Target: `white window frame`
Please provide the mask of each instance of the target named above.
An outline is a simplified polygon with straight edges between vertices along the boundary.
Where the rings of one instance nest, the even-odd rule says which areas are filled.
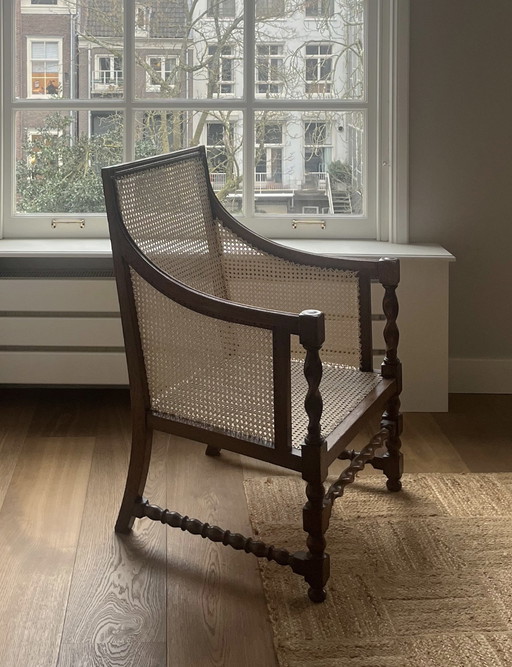
[[[26,86],[27,86],[26,95],[27,99],[54,99],[54,95],[45,93],[34,94],[32,91],[32,83],[33,63],[35,59],[32,56],[32,45],[37,42],[52,43],[56,43],[58,46],[58,56],[57,60],[58,64],[58,76],[61,89],[63,85],[63,41],[62,37],[43,36],[31,36],[26,38],[27,67]]]
[[[229,96],[233,96],[235,92],[235,49],[233,45],[229,44],[226,44],[220,47],[221,51],[219,58],[219,67],[218,78],[214,83],[216,89],[214,93],[222,97]],[[224,78],[224,64],[229,62],[230,76],[229,80]],[[208,47],[208,56],[214,55],[214,50],[220,48],[215,44],[210,44]],[[229,87],[229,90],[223,90],[223,87]],[[229,49],[229,53],[225,52],[225,50]]]
[[[332,159],[332,147],[333,149],[332,134],[333,130],[330,122],[314,120],[307,118],[303,120],[304,134],[304,150],[303,154],[304,164],[304,177],[308,174],[316,174],[319,179],[325,179],[325,175],[327,171],[327,166],[325,158],[328,154]],[[312,149],[321,149],[322,151],[323,170],[317,171],[309,171],[307,166],[306,153],[312,151]],[[323,137],[323,142],[309,142],[308,139],[307,127],[312,124],[324,126]]]
[[[322,231],[314,225],[298,225],[295,231],[290,224],[269,217],[245,215],[243,220],[262,234],[287,238],[298,236],[321,238],[364,238],[403,243],[408,241],[408,53],[409,0],[368,0],[370,22],[366,35],[366,52],[376,65],[368,74],[369,99],[364,104],[342,103],[338,100],[322,99],[322,109],[342,111],[347,108],[364,108],[369,130],[364,140],[371,146],[367,167],[373,181],[366,176],[366,186],[375,194],[367,207],[367,220],[346,220],[341,228],[334,220]],[[80,214],[88,221],[83,231],[73,225],[63,225],[51,230],[50,220],[60,214],[14,215],[14,112],[33,108],[33,99],[14,99],[14,0],[4,0],[0,3],[1,21],[3,27],[1,76],[2,82],[2,166],[2,234],[4,238],[76,236],[97,238],[108,236],[105,216],[96,214]],[[134,123],[127,116],[147,108],[147,100],[135,98],[135,63],[130,61],[130,55],[135,53],[135,15],[125,11],[124,75],[126,99],[110,99],[105,101],[65,99],[40,99],[37,109],[57,111],[106,108],[126,113],[126,159],[131,159],[134,144],[130,134]],[[268,100],[258,98],[255,93],[253,66],[244,69],[245,99],[220,99],[223,108],[243,111],[244,136],[254,136],[254,113],[268,109]],[[255,26],[254,3],[246,0],[246,14],[244,25],[245,60],[255,62],[254,30]],[[245,202],[254,201],[254,146],[250,140],[244,146]],[[273,108],[284,114],[291,111],[307,112],[318,108],[318,100],[297,101],[282,99]],[[212,101],[187,99],[180,102],[180,109],[212,108]],[[152,106],[163,108],[170,103],[168,99],[156,99]]]
[[[256,45],[256,67],[255,92],[257,97],[263,97],[280,94],[282,90],[282,79],[274,79],[270,77],[263,79],[259,79],[259,68],[261,63],[265,61],[268,74],[273,73],[272,61],[278,62],[277,71],[280,72],[283,65],[283,46],[281,43],[267,42],[260,44]],[[273,47],[277,48],[278,54],[264,53],[258,52],[258,47],[264,47],[269,50]],[[259,91],[260,86],[276,87],[278,91]]]
[[[207,18],[216,19],[231,18],[235,16],[236,8],[236,0],[207,0]],[[233,10],[230,8],[233,7]]]
[[[135,8],[136,15],[135,22],[135,33],[137,37],[146,37],[148,34],[150,26],[151,14],[151,9],[147,6],[140,3],[136,3]]]
[[[311,42],[304,45],[305,88],[306,94],[320,94],[331,93],[333,78],[333,66],[334,58],[332,42]],[[315,61],[315,76],[308,79],[308,69],[307,62]],[[326,62],[329,62],[329,69],[328,76],[322,76],[322,68]],[[316,48],[316,53],[307,53],[308,48]],[[329,53],[321,53],[321,48],[329,48]],[[317,90],[310,90],[316,86]]]
[[[333,12],[334,8],[334,0],[308,0],[304,0],[305,9],[304,7],[305,17],[308,19],[316,19],[314,20],[322,19],[325,15],[325,10],[326,8],[330,11],[326,16],[331,16]],[[315,12],[311,13],[311,11],[308,12],[308,6],[316,8]]]
[[[270,15],[272,16],[276,13],[282,12],[286,11],[285,0],[255,0],[256,8],[256,17],[264,17]]]
[[[32,0],[21,0],[20,5],[21,14],[68,14],[74,12],[74,0],[57,0],[57,4],[32,4]]]
[[[94,54],[94,68],[92,86],[92,92],[104,92],[109,91],[114,92],[118,92],[122,91],[123,83],[123,70],[122,59],[121,59],[113,54],[103,53]],[[112,78],[107,81],[102,82],[96,80],[101,72],[109,72]],[[110,62],[110,68],[107,70],[100,69],[99,64],[101,59],[108,59]],[[115,68],[115,60],[121,60],[121,69],[117,70]],[[116,76],[118,72],[121,76]]]
[[[282,179],[284,160],[284,144],[283,139],[286,122],[283,120],[276,120],[271,121],[268,125],[272,125],[280,127],[281,133],[281,140],[276,143],[264,140],[268,137],[263,137],[263,146],[265,162],[265,172],[255,172],[255,187],[258,187],[269,182],[273,182],[272,173],[273,151],[277,150],[281,150],[281,179]],[[255,163],[255,168],[258,166]]]
[[[153,69],[151,65],[151,60],[155,59],[160,61],[160,76],[165,82],[167,79],[167,73],[171,73],[176,68],[177,56],[167,55],[148,55],[146,58],[146,62],[149,69]],[[146,73],[146,92],[161,92],[161,84],[157,83],[157,84],[152,83],[151,78],[151,74],[148,70]],[[172,61],[172,65],[168,70],[167,65],[167,61]],[[171,86],[176,85],[171,82]]]

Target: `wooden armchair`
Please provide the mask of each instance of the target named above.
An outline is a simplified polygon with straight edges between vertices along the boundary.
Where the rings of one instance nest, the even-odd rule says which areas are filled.
[[[393,259],[367,260],[340,259],[295,251],[260,237],[236,221],[219,202],[211,188],[204,147],[197,147],[102,170],[130,380],[133,438],[126,488],[115,530],[129,533],[135,518],[147,517],[290,567],[307,580],[311,601],[323,602],[330,569],[325,537],[332,505],[367,462],[385,473],[389,491],[401,489],[400,414],[401,365],[397,357],[398,332],[395,320],[399,311],[395,291],[399,278],[399,262]],[[307,551],[292,553],[150,504],[143,496],[155,429],[207,444],[206,454],[218,455],[223,448],[302,473],[308,498],[303,510],[303,527],[307,534]],[[370,281],[380,281],[384,288],[383,309],[387,321],[384,330],[386,354],[379,373],[372,370],[372,329]],[[375,409],[383,410],[381,429],[360,452],[345,450],[367,416]],[[350,459],[350,464],[330,488],[324,488],[329,466],[336,458]]]

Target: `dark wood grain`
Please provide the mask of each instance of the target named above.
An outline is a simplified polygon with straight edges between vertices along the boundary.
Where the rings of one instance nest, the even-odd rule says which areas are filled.
[[[168,664],[183,667],[222,667],[257,666],[274,667],[276,663],[271,633],[263,600],[262,587],[256,560],[212,542],[192,537],[178,530],[168,532],[167,560],[168,564]],[[172,473],[168,478],[168,503],[182,513],[196,516],[213,524],[229,524],[233,530],[245,534],[251,534],[243,485],[243,472],[238,455],[224,451],[221,459],[202,456],[200,450],[187,440],[175,438],[169,450],[168,466]]]
[[[35,408],[35,403],[37,399],[37,393],[29,390],[13,390],[0,389],[0,508],[1,508],[27,434]]]
[[[512,470],[512,422],[511,395],[493,395],[469,394],[467,395],[451,395],[449,402],[449,413],[435,413],[432,417],[436,425],[449,441],[456,452],[467,464],[470,472],[492,472],[496,470]]]
[[[89,644],[61,644],[59,656],[59,667],[116,667],[120,666],[127,667],[137,666],[144,667],[165,667],[165,644],[147,643],[138,643],[134,641],[127,643],[121,637],[118,645],[111,641],[104,644],[97,643],[93,646]],[[174,667],[172,662],[170,666]]]
[[[108,395],[110,390],[106,389],[93,393],[85,389],[75,388],[58,388],[60,389],[43,390],[39,392],[34,415],[30,423],[29,436],[34,437],[57,437],[61,436],[84,437],[93,437],[96,433],[96,422],[98,414],[98,408]]]
[[[73,661],[83,646],[94,659],[93,664],[106,664],[118,667],[146,667],[146,655],[152,656],[155,665],[165,664],[166,622],[165,579],[165,552],[166,536],[158,526],[148,521],[138,521],[130,537],[120,536],[113,531],[119,500],[122,494],[129,450],[129,435],[126,426],[124,411],[113,411],[110,415],[103,412],[92,462],[91,480],[86,498],[82,525],[62,640],[66,647],[59,657],[59,666],[74,666]],[[166,439],[158,436],[155,440],[153,466],[148,481],[148,489],[154,497],[165,503]]]
[[[0,587],[2,623],[0,623],[0,663],[6,667],[21,665],[55,665],[57,657],[71,581],[91,463],[94,438],[26,438],[0,512]]]

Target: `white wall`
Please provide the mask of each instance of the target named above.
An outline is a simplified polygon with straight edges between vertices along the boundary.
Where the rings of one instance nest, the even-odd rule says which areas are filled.
[[[410,141],[410,200],[411,242],[439,242],[457,257],[457,261],[450,268],[450,354],[452,361],[451,390],[512,392],[512,291],[511,287],[512,243],[512,1],[502,0],[411,0]],[[496,360],[505,360],[504,366]]]

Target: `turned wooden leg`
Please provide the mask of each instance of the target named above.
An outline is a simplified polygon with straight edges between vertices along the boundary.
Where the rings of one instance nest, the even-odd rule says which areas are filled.
[[[219,456],[221,452],[221,449],[210,445],[208,445],[204,453],[208,456],[213,456],[211,457]]]
[[[303,509],[303,526],[308,535],[307,542],[308,552],[306,556],[306,573],[304,577],[309,586],[308,593],[309,598],[316,603],[323,602],[326,598],[325,586],[328,580],[330,572],[330,566],[329,555],[325,553],[326,541],[324,536],[329,524],[331,509],[331,504],[325,500],[325,492],[323,484],[308,483],[306,489],[308,500]]]
[[[330,571],[329,556],[325,552],[326,541],[324,535],[328,527],[332,504],[325,496],[324,482],[327,476],[327,444],[322,435],[320,421],[323,408],[323,402],[319,387],[322,375],[322,366],[319,351],[325,339],[324,316],[320,311],[307,310],[300,313],[299,339],[306,352],[304,367],[304,375],[308,384],[308,390],[305,398],[304,405],[308,418],[307,434],[302,449],[302,477],[307,482],[306,493],[308,500],[303,509],[303,528],[308,534],[307,543],[308,551],[304,556],[303,576],[309,585],[308,596],[314,602],[323,602],[326,597],[325,585],[329,577]]]
[[[146,427],[144,419],[135,420],[135,417],[132,429],[132,443],[130,459],[127,478],[124,495],[118,517],[115,526],[115,531],[119,533],[128,533],[131,531],[135,517],[134,509],[136,504],[141,501],[147,478],[151,455],[152,443],[152,430]]]
[[[386,484],[388,489],[393,492],[401,491],[402,486],[401,479],[403,472],[403,456],[401,450],[401,443],[400,436],[402,432],[402,416],[399,411],[400,403],[399,397],[395,396],[389,401],[387,405],[381,421],[381,426],[385,428],[389,431],[390,436],[387,442],[387,453],[384,457],[383,462],[383,471],[387,478]]]

